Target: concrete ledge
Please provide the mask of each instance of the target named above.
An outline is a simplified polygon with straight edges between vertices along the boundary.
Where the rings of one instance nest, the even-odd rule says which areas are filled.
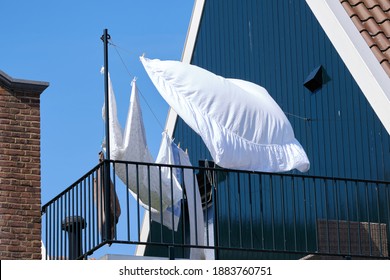
[[[33,92],[39,94],[40,94],[49,86],[49,82],[36,81],[20,79],[15,79],[11,77],[2,71],[0,69],[0,87],[2,87],[10,91],[23,92]]]

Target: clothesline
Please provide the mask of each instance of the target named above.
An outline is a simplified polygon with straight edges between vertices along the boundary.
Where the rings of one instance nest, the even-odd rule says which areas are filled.
[[[130,51],[112,42],[111,38],[109,44],[112,48],[113,46],[122,63],[125,69],[129,76],[130,77],[136,77],[129,70],[125,62],[118,49],[120,49],[130,55],[134,54]],[[140,89],[138,89],[139,92],[142,98],[145,102],[151,112],[162,130],[164,130],[163,126],[155,114],[153,110],[142,93]],[[299,116],[295,114],[289,112],[283,111],[286,115],[305,121],[312,121],[312,119],[307,117]]]
[[[128,68],[123,58],[118,50],[119,49],[121,49],[125,51],[130,54],[131,52],[115,44],[112,41],[108,43],[110,44],[108,45],[113,46],[123,65],[127,73],[132,80],[136,76],[131,73]],[[160,127],[163,132],[164,128],[164,127],[154,112],[152,108],[146,98],[141,91],[138,85],[138,92],[145,103],[152,114],[154,118]]]

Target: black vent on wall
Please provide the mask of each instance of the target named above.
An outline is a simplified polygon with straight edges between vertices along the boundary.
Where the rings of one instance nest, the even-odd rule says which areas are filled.
[[[304,83],[304,86],[313,93],[320,89],[326,83],[330,80],[325,70],[322,65],[320,65],[311,72],[307,77]]]

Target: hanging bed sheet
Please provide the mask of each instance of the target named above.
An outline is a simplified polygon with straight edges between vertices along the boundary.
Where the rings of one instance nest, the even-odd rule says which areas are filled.
[[[136,200],[147,210],[151,212],[151,218],[155,221],[164,225],[170,229],[177,230],[181,215],[183,192],[183,187],[185,188],[189,212],[190,244],[204,246],[204,220],[198,184],[194,172],[191,168],[173,168],[168,165],[185,166],[190,167],[192,166],[187,154],[174,143],[167,133],[163,132],[161,146],[155,163],[167,165],[163,167],[159,167],[153,164],[149,166],[119,163],[115,165],[115,173],[127,187]],[[109,75],[109,120],[110,142],[110,158],[114,160],[148,163],[154,162],[147,146],[145,131],[136,83],[134,79],[132,89],[126,125],[123,132],[117,116],[117,104],[111,80]],[[204,249],[191,248],[190,253],[190,259],[204,259]],[[103,106],[102,114],[105,121],[105,110]]]
[[[164,61],[142,57],[140,59],[146,71],[161,95],[171,107],[196,133],[200,135],[214,160],[217,165],[226,168],[255,171],[274,172],[288,171],[294,169],[304,172],[308,170],[310,166],[308,158],[303,148],[294,135],[293,128],[282,110],[263,87],[247,81],[235,79],[229,79],[219,76],[199,67],[177,61]]]
[[[152,212],[163,212],[168,209],[172,209],[178,204],[182,198],[182,188],[174,175],[171,179],[169,168],[162,168],[160,177],[160,171],[158,167],[153,165],[138,164],[130,164],[120,163],[115,165],[115,173],[128,188],[131,193],[140,203],[144,208]],[[144,126],[143,122],[138,93],[135,81],[133,81],[130,102],[126,124],[123,132],[117,116],[117,108],[115,96],[110,77],[109,79],[109,108],[110,156],[111,160],[128,161],[146,163],[154,163],[147,145]],[[179,217],[175,216],[175,222],[167,221],[166,226],[176,229]],[[103,106],[103,119],[105,119],[105,110]]]

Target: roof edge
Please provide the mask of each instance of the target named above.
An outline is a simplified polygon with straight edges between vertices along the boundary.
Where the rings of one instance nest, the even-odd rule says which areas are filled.
[[[347,67],[370,104],[389,134],[390,134],[390,80],[387,74],[350,18],[342,5],[339,1],[331,0],[306,0],[307,3]]]
[[[6,88],[7,90],[20,92],[21,91],[36,92],[34,93],[40,94],[49,86],[48,82],[19,79],[15,79],[8,75],[4,72],[0,70],[0,87]]]

